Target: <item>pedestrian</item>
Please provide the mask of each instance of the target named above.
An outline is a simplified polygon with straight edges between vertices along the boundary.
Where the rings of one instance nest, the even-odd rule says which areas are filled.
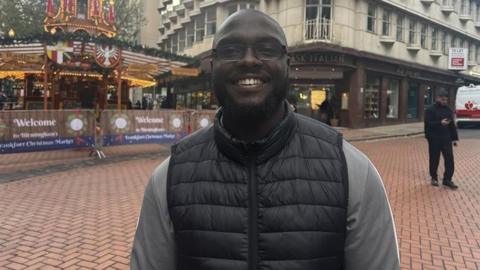
[[[292,112],[287,102],[289,67],[286,38],[280,26],[271,17],[255,10],[243,10],[229,17],[218,30],[213,41],[212,56],[212,88],[221,106],[216,115],[214,125],[200,130],[173,146],[171,156],[155,170],[146,190],[132,250],[131,269],[192,270],[288,269],[292,270],[345,269],[399,269],[398,249],[391,211],[380,176],[367,157],[347,142],[333,129],[315,120]]]
[[[442,184],[452,189],[457,189],[458,187],[452,180],[454,172],[454,163],[453,146],[458,146],[458,135],[454,120],[454,116],[452,111],[448,106],[448,92],[445,90],[439,90],[436,96],[436,102],[425,111],[424,123],[425,125],[425,135],[428,142],[429,154],[429,170],[431,178],[431,184],[434,186],[439,186],[437,172],[441,153],[443,155],[445,171]]]
[[[0,110],[3,110],[6,102],[7,102],[7,98],[3,92],[1,90],[0,92]]]

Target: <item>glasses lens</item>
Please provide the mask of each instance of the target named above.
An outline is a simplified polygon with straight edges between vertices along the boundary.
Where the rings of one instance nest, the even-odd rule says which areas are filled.
[[[271,60],[280,58],[283,54],[283,48],[280,44],[270,43],[260,43],[255,46],[255,52],[257,57],[262,60]]]
[[[224,60],[238,60],[242,58],[244,54],[245,50],[245,46],[244,46],[237,44],[231,44],[229,45],[225,45],[217,47],[216,52],[218,58]]]

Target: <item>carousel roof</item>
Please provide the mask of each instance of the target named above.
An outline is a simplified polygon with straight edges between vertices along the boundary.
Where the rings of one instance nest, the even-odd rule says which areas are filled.
[[[126,49],[121,49],[121,60],[122,73],[124,78],[137,83],[142,86],[148,86],[155,82],[155,77],[168,72],[175,68],[182,67],[189,63],[181,61],[169,59],[165,57],[151,56],[140,52],[136,52]],[[37,43],[23,44],[0,45],[0,78],[8,76],[7,74],[34,73],[42,73],[45,62],[45,56],[47,45],[37,42]],[[74,55],[95,55],[95,43],[91,42],[72,41],[70,45],[71,51]],[[91,70],[77,70],[77,72],[82,73],[92,72]]]

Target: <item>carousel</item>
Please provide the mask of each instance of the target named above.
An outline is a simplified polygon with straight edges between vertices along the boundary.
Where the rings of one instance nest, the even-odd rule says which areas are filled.
[[[116,39],[114,0],[107,1],[97,0],[62,0],[57,8],[52,0],[48,0],[44,28],[45,32],[35,37],[17,39],[13,28],[0,42],[0,86],[9,98],[5,109],[34,110],[91,109],[99,110],[110,109],[132,109],[131,90],[156,86],[156,79],[162,74],[191,63],[192,59],[171,54],[154,49],[131,45]]]

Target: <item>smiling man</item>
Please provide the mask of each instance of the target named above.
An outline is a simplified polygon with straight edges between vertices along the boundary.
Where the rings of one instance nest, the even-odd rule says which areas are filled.
[[[399,257],[392,215],[382,182],[375,168],[365,156],[342,138],[336,131],[321,123],[291,112],[285,99],[288,91],[288,67],[287,42],[281,27],[267,15],[253,10],[245,10],[234,14],[226,20],[217,33],[212,48],[212,80],[215,94],[221,106],[213,126],[201,130],[174,145],[171,156],[156,169],[146,189],[132,252],[131,269],[186,270],[280,270],[377,269],[388,270],[399,269]]]

